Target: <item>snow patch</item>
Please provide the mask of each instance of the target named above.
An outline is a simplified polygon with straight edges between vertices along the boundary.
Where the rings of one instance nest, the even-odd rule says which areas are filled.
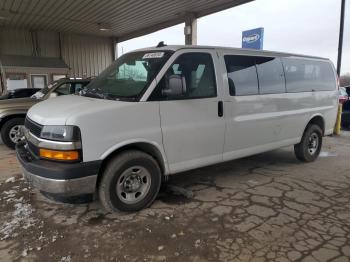
[[[63,257],[62,257],[60,261],[63,262],[71,262],[72,260],[70,255],[67,256]]]
[[[16,181],[15,177],[11,177],[9,178],[4,182],[7,183],[14,183]]]
[[[11,215],[11,221],[3,223],[0,228],[0,235],[3,235],[1,236],[0,240],[4,240],[9,238],[15,236],[15,230],[19,229],[20,228],[25,229],[25,230],[35,225],[36,219],[31,216],[33,212],[33,209],[31,205],[26,203],[19,202],[14,205],[15,209]],[[16,200],[19,201],[19,200],[23,201],[23,198]]]

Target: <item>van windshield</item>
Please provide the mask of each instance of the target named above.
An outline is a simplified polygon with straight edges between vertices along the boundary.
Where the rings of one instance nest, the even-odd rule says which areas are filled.
[[[162,67],[169,58],[173,52],[169,51],[144,51],[140,52],[134,52],[123,55],[119,58],[88,85],[84,89],[80,94],[83,96],[105,99],[118,100],[135,101],[139,99]]]

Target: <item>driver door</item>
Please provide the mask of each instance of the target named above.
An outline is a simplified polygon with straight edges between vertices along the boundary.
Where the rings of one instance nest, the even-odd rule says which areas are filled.
[[[200,50],[199,52],[195,51],[187,52],[182,51],[177,57],[159,83],[155,91],[160,97],[160,106],[161,126],[163,138],[163,142],[171,173],[180,172],[186,170],[216,163],[222,161],[225,126],[225,121],[218,106],[222,102],[218,90],[217,81],[214,68],[217,57],[215,52],[211,50]],[[175,74],[185,78],[186,86],[186,91],[183,96],[175,99],[162,96],[161,90],[166,88],[166,80],[169,76]]]

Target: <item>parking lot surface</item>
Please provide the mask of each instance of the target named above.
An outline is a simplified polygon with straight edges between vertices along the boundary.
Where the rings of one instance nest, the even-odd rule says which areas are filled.
[[[76,205],[58,203],[47,199],[35,190],[30,188],[21,178],[20,171],[13,152],[0,145],[0,260],[5,261],[216,261],[349,261],[350,249],[350,132],[346,132],[339,137],[327,137],[324,141],[323,151],[316,162],[307,164],[299,162],[295,159],[291,147],[262,154],[173,176],[163,189],[155,203],[148,209],[132,214],[122,213],[106,214],[96,202]]]

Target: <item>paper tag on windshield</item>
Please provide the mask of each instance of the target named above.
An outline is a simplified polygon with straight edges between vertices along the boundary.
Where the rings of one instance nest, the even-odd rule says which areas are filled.
[[[148,53],[144,54],[143,59],[148,59],[159,58],[163,57],[164,53],[165,52],[155,52],[153,53]]]

